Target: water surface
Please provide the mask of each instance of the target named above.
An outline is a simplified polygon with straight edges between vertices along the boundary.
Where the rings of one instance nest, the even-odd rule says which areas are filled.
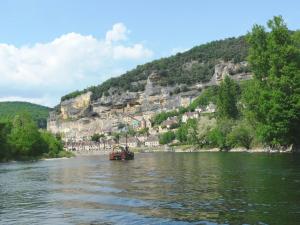
[[[300,224],[300,155],[284,154],[215,153],[145,153],[136,155],[136,159],[132,161],[109,161],[106,156],[85,156],[69,159],[59,159],[46,161],[9,163],[0,164],[0,224],[7,224],[114,224],[281,224]]]

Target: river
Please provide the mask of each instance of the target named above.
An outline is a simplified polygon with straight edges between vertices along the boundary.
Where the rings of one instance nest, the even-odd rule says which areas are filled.
[[[13,162],[0,164],[0,224],[78,224],[82,225],[89,224],[204,224],[277,224],[281,225],[300,224],[300,155],[285,154],[215,153],[142,153],[136,155],[136,159],[132,161],[109,161],[106,156],[84,156],[68,159],[58,159],[33,162]]]

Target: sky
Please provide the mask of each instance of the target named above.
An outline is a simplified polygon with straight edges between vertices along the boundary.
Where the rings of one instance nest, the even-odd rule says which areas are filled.
[[[282,15],[290,30],[300,29],[300,1],[294,0],[248,0],[243,1],[233,0],[219,1],[213,0],[108,0],[17,0],[0,0],[0,101],[27,101],[52,107],[58,104],[61,96],[76,90],[80,90],[92,85],[97,85],[111,77],[120,75],[140,64],[181,52],[200,44],[215,40],[246,34],[254,24],[264,24],[275,15]]]

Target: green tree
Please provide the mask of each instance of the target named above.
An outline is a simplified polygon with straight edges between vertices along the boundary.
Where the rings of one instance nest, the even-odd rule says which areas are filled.
[[[99,142],[101,137],[102,136],[98,133],[96,133],[91,136],[91,140],[95,142]]]
[[[8,160],[11,156],[10,155],[9,146],[7,142],[7,134],[8,136],[9,130],[8,123],[1,122],[0,125],[0,162],[4,160]]]
[[[12,127],[11,132],[8,137],[8,140],[12,150],[12,154],[16,157],[22,158],[38,156],[47,151],[47,145],[41,137],[40,133],[35,123],[28,114],[22,114],[21,116],[17,115],[14,119],[12,123]]]
[[[255,74],[255,78],[250,89],[244,93],[245,110],[249,120],[255,122],[256,133],[263,143],[273,146],[287,146],[291,144],[299,145],[300,139],[300,55],[299,44],[297,36],[293,36],[280,16],[274,18],[267,23],[269,31],[266,31],[264,27],[256,25],[253,27],[252,32],[248,34],[248,41],[250,45],[249,55],[248,59],[252,70]]]
[[[41,136],[42,140],[46,143],[45,149],[46,147],[46,149],[45,153],[50,157],[58,157],[60,152],[63,151],[63,145],[60,139],[55,136],[49,132],[47,131],[43,131],[41,132]]]
[[[113,138],[118,144],[119,142],[119,140],[121,136],[121,133],[117,132],[113,132],[115,133],[112,133]],[[103,140],[103,139],[102,138],[102,140]]]
[[[200,96],[199,96],[189,105],[188,109],[192,111],[194,111],[197,107],[202,106],[206,106],[211,102],[215,104],[217,100],[217,95],[219,86],[212,86],[205,89],[201,92]]]
[[[171,142],[175,139],[175,133],[172,131],[168,131],[168,132],[161,134],[159,138],[159,143],[162,144],[167,144]]]
[[[239,91],[239,87],[236,82],[227,76],[226,76],[224,80],[221,82],[218,93],[217,104],[217,113],[220,119],[221,118],[234,119],[238,117],[238,111],[237,104]]]
[[[182,123],[180,127],[178,129],[176,133],[176,139],[180,141],[182,143],[193,144],[197,144],[198,140],[197,135],[198,128],[197,130],[198,123],[196,119],[189,119],[186,123]]]
[[[244,123],[239,123],[239,124],[233,127],[231,132],[228,134],[227,138],[227,142],[228,146],[233,147],[245,147],[246,149],[250,149],[252,141],[254,137],[253,136],[252,128],[248,125]]]
[[[223,150],[228,150],[233,147],[227,140],[228,140],[228,134],[230,134],[235,123],[235,121],[233,120],[225,119],[221,119],[223,120],[219,120],[216,127],[210,131],[208,133],[207,137],[207,141],[211,147],[217,147]]]

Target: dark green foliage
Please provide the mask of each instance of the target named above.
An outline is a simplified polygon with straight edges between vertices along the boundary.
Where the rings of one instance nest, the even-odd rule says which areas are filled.
[[[243,147],[247,149],[250,149],[252,142],[254,138],[254,135],[252,127],[244,123],[238,123],[237,125],[233,127],[231,132],[227,135],[227,142],[228,146],[233,147]]]
[[[8,145],[7,140],[7,136],[10,131],[10,128],[8,123],[0,123],[0,161],[5,160],[9,158],[10,158],[9,146]]]
[[[168,132],[161,134],[159,138],[159,143],[162,144],[167,144],[171,142],[175,139],[175,133],[172,131],[168,131]]]
[[[168,85],[183,84],[190,85],[199,82],[206,82],[210,80],[214,72],[214,65],[219,62],[219,60],[239,62],[244,61],[247,55],[248,47],[244,36],[237,38],[230,38],[223,40],[215,41],[195,47],[186,52],[177,54],[168,58],[164,58],[142,65],[137,66],[136,68],[118,77],[111,78],[99,85],[90,87],[82,91],[76,91],[67,95],[62,97],[62,100],[69,99],[88,91],[92,91],[92,98],[95,99],[100,98],[102,95],[109,96],[108,90],[112,87],[117,89],[120,91],[143,91],[145,87],[145,81],[151,73],[156,72],[160,77],[160,84],[164,86]],[[183,91],[185,90],[176,89],[176,92]]]
[[[144,128],[138,131],[138,134],[143,135],[148,135],[149,133],[149,128],[147,127],[145,128]]]
[[[91,138],[92,141],[99,142],[101,137],[102,136],[98,133],[96,133],[92,135]]]
[[[42,153],[46,152],[46,144],[41,137],[40,133],[36,125],[33,121],[28,114],[22,114],[22,116],[16,115],[12,122],[12,128],[10,133],[8,136],[8,142],[11,147],[12,151],[12,155],[19,158],[32,157],[38,155],[42,155]]]
[[[171,111],[167,112],[162,112],[158,114],[156,114],[152,120],[152,121],[154,125],[158,125],[162,123],[162,122],[166,120],[170,117],[173,117],[179,115],[180,113],[176,111]]]
[[[60,155],[63,149],[63,145],[60,139],[61,138],[56,137],[52,134],[51,133],[46,131],[42,131],[41,133],[41,137],[42,139],[46,144],[45,148],[44,153],[43,155],[47,157],[53,158],[58,157],[62,156]]]
[[[126,124],[122,123],[119,123],[118,126],[119,131],[121,129],[122,129],[126,127]]]
[[[227,75],[223,81],[222,81],[218,91],[217,108],[217,112],[219,117],[222,118],[229,118],[227,119],[233,118],[233,119],[238,117],[238,112],[237,103],[238,97],[240,93],[238,84],[228,76]]]
[[[131,127],[129,127],[127,134],[130,136],[135,136],[137,132]]]
[[[256,25],[253,27],[252,31],[248,36],[248,40],[251,47],[250,49],[249,60],[252,70],[255,74],[255,78],[248,90],[244,93],[243,97],[245,104],[245,113],[247,117],[255,126],[256,132],[261,141],[267,145],[276,146],[287,146],[291,144],[300,145],[300,56],[299,41],[297,37],[297,32],[293,35],[288,29],[281,17],[274,17],[268,24],[269,32],[266,31],[264,27]]]
[[[188,123],[182,123],[181,125],[178,129],[176,133],[176,139],[180,141],[181,143],[190,144],[197,144],[198,140],[197,135],[197,126],[198,124],[196,119],[190,119],[186,122]]]
[[[26,102],[0,102],[0,120],[10,120],[12,119],[17,115],[24,112],[29,114],[34,120],[39,128],[46,128],[47,124],[47,118],[51,109],[51,108],[39,105]]]
[[[82,94],[86,91],[85,90],[81,91],[76,90],[76,91],[70,93],[62,97],[61,96],[61,101],[67,100],[73,98],[77,97],[77,96]]]
[[[35,122],[31,118],[29,114],[24,113],[24,114],[17,115],[11,120],[4,123],[0,123],[0,161],[5,161],[14,159],[21,160],[38,158],[43,157],[55,157],[68,156],[68,154],[65,154],[63,150],[63,146],[60,138],[55,136],[48,132],[44,131],[39,131]]]
[[[213,129],[207,134],[207,142],[210,147],[217,147],[221,149],[222,150],[228,150],[234,146],[230,145],[234,143],[228,143],[228,135],[230,134],[235,123],[235,121],[233,120],[222,119],[224,120],[219,120],[217,126]]]

